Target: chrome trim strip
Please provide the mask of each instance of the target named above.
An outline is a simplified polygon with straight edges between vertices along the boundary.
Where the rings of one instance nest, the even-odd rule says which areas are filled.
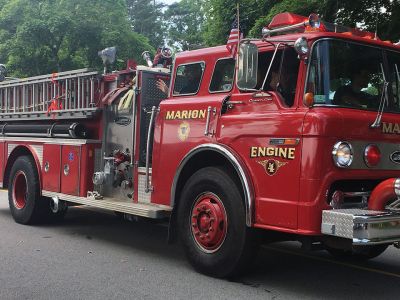
[[[48,138],[36,138],[16,137],[0,137],[0,141],[24,142],[39,142],[49,144],[59,144],[72,145],[93,144],[100,144],[101,142],[100,140],[96,140],[76,139],[70,139]]]
[[[181,161],[175,175],[172,186],[171,191],[171,199],[170,206],[174,208],[177,185],[181,172],[186,164],[194,155],[207,150],[211,151],[215,151],[221,154],[228,159],[235,169],[240,178],[244,192],[245,199],[246,221],[246,226],[251,227],[253,223],[254,196],[254,192],[252,182],[244,164],[243,164],[238,156],[229,148],[225,146],[217,144],[203,144],[194,148],[189,152],[185,156]]]

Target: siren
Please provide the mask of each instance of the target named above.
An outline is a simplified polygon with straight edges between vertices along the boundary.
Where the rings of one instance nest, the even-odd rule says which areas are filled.
[[[98,52],[98,54],[101,58],[103,62],[104,68],[104,73],[105,75],[108,71],[108,66],[114,63],[115,61],[116,55],[116,51],[117,51],[116,47],[108,47]]]

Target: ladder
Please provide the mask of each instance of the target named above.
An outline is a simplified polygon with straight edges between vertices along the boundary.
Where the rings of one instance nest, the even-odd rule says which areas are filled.
[[[0,121],[7,120],[57,119],[87,118],[92,116],[99,110],[100,84],[101,80],[97,72],[86,69],[75,70],[20,79],[16,79],[0,82]]]

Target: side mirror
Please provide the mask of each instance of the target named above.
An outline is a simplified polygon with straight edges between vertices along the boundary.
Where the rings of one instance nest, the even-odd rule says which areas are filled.
[[[238,70],[237,83],[239,89],[253,89],[256,87],[257,83],[258,59],[258,49],[256,45],[252,43],[241,43],[239,50]]]

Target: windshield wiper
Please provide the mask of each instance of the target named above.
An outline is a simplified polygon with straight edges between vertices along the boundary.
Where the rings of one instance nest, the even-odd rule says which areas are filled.
[[[400,76],[397,64],[394,64],[396,75],[397,82],[396,83],[396,91],[397,105],[399,105],[400,97],[399,93],[400,83]]]
[[[383,66],[384,65],[380,64],[382,72],[383,80],[383,85],[381,99],[379,104],[378,111],[375,121],[369,126],[372,128],[379,128],[381,125],[381,121],[383,113],[384,108],[386,103],[388,106],[389,101],[388,100],[388,95],[387,90],[389,83],[386,79]]]

